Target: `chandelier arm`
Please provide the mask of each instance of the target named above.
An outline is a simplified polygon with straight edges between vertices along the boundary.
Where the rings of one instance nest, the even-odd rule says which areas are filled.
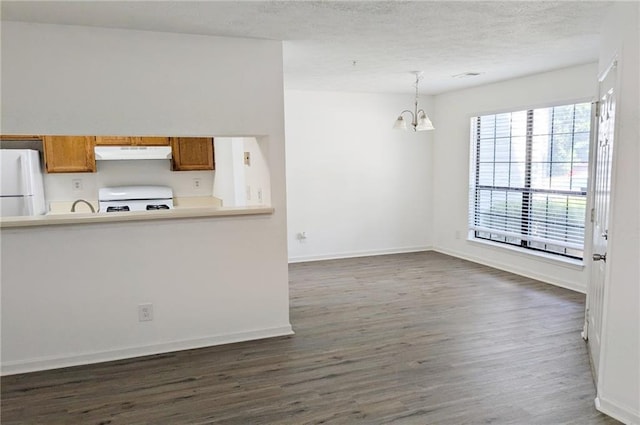
[[[410,110],[404,110],[399,114],[401,115],[405,113],[406,112],[408,112],[412,117],[412,121],[414,120],[415,116],[414,112]]]

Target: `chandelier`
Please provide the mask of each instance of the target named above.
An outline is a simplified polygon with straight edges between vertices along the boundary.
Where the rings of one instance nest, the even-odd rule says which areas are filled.
[[[415,71],[416,78],[415,85],[415,97],[414,110],[405,110],[400,113],[393,127],[394,129],[420,131],[431,130],[435,129],[431,121],[423,109],[418,109],[418,89],[419,83],[423,76],[421,71]],[[411,116],[410,128],[407,124],[407,122],[402,115],[408,112]]]

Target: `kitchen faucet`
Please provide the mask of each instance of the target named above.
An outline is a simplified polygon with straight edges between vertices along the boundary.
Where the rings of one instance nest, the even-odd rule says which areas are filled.
[[[91,213],[95,213],[95,210],[93,206],[87,201],[83,199],[78,199],[73,203],[71,208],[71,212],[75,212],[76,206],[79,203],[83,203],[87,205],[90,208],[91,212]]]

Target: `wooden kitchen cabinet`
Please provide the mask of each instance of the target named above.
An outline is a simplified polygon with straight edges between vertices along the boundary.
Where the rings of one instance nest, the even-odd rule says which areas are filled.
[[[169,137],[143,136],[141,137],[115,136],[96,136],[96,142],[95,144],[99,146],[104,145],[127,146],[167,146],[170,144]]]
[[[144,136],[142,137],[132,137],[134,145],[147,146],[166,146],[170,145],[169,137]]]
[[[19,141],[40,141],[42,140],[42,136],[36,135],[0,135],[0,140]]]
[[[109,145],[124,146],[133,144],[132,137],[116,136],[95,136],[95,145],[101,146],[104,145]]]
[[[172,170],[177,171],[215,170],[214,157],[213,138],[177,137],[171,138],[172,154]]]
[[[96,172],[96,166],[94,150],[95,140],[95,136],[43,136],[43,143],[46,172],[51,173]]]

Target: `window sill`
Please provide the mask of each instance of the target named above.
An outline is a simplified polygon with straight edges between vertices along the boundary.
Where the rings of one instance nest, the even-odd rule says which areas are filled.
[[[517,247],[481,239],[473,238],[471,237],[466,240],[473,244],[481,245],[483,248],[489,247],[494,248],[497,250],[505,250],[525,258],[539,260],[554,265],[582,271],[584,269],[585,265],[583,260],[573,259],[527,249]]]

